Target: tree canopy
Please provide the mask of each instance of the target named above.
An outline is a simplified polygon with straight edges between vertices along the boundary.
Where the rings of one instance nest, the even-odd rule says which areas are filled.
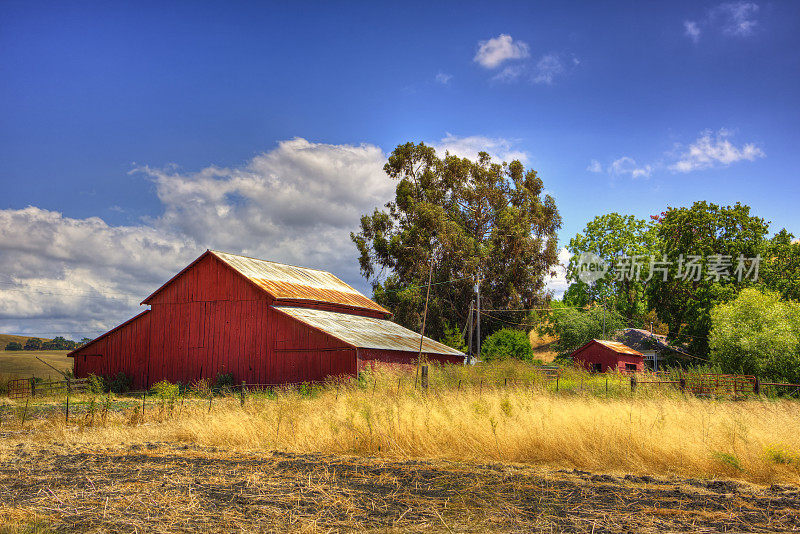
[[[772,292],[763,293],[754,288],[746,288],[732,301],[716,306],[711,313],[712,325],[710,338],[711,362],[719,365],[725,372],[746,374],[795,383],[800,382],[800,303],[781,301],[779,294]]]
[[[659,319],[668,325],[670,338],[678,343],[685,342],[690,353],[702,357],[708,354],[708,337],[711,327],[711,311],[714,306],[733,299],[741,289],[754,283],[749,277],[736,277],[737,258],[759,258],[769,225],[764,219],[751,215],[749,206],[738,203],[732,206],[721,206],[703,201],[694,203],[690,208],[670,208],[658,218],[657,232],[666,255],[673,262],[666,280],[656,277],[648,285],[649,304],[656,312]],[[708,276],[707,270],[702,270],[700,276],[687,276],[687,259],[691,256],[701,257],[700,266],[705,269],[714,258],[726,258],[731,263],[727,267],[730,276],[717,278]]]
[[[610,271],[591,285],[579,280],[578,261],[582,253],[592,253],[610,263],[616,262],[627,256],[638,256],[647,257],[660,255],[660,243],[654,222],[614,212],[596,217],[587,224],[582,232],[571,239],[567,247],[572,256],[567,269],[567,279],[572,282],[565,297],[565,302],[574,305],[585,305],[591,302],[601,301],[607,302],[629,319],[646,314],[647,306],[643,281],[630,278],[620,278]]]
[[[427,333],[440,339],[447,327],[462,327],[466,322],[470,301],[474,300],[474,287],[480,276],[482,308],[488,309],[528,308],[548,299],[544,289],[546,279],[558,262],[556,232],[562,223],[554,199],[543,192],[543,183],[535,170],[526,170],[521,162],[496,163],[483,151],[476,161],[447,154],[442,159],[429,145],[408,143],[394,149],[384,169],[397,183],[395,199],[361,219],[360,232],[350,234],[359,251],[361,272],[372,284],[375,300],[395,314],[395,321],[417,331],[421,325],[429,269],[433,263]],[[503,313],[483,317],[484,335],[502,326]]]

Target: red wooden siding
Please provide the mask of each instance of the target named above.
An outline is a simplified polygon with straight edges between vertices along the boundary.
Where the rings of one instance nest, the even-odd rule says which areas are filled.
[[[367,367],[375,368],[376,365],[387,364],[391,366],[416,366],[417,354],[400,351],[377,349],[370,349],[360,348],[358,351],[358,359],[359,371]],[[426,355],[429,362],[439,364],[463,364],[464,358],[460,356],[430,354]]]
[[[270,322],[274,329],[273,341],[268,366],[275,383],[297,383],[311,381],[321,381],[329,376],[354,375],[356,371],[356,349],[340,340],[300,322],[286,315],[271,309]]]
[[[579,349],[572,355],[575,363],[590,371],[595,371],[595,363],[600,365],[599,372],[620,371],[626,371],[626,364],[636,365],[636,370],[640,371],[644,370],[643,356],[639,355],[620,353],[615,351],[596,342],[590,342]]]
[[[76,377],[81,378],[86,377],[90,374],[101,376],[112,377],[121,371],[132,379],[134,388],[142,388],[146,385],[149,348],[151,319],[150,311],[145,311],[127,322],[114,329],[92,342],[72,353],[74,360],[74,372]]]

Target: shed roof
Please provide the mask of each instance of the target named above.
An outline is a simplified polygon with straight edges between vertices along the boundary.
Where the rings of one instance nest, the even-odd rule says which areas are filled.
[[[669,343],[665,335],[654,334],[644,329],[627,328],[617,332],[615,337],[630,347],[640,351],[647,350],[656,350],[664,352],[671,352],[680,356],[693,357],[684,348],[674,344]]]
[[[643,356],[643,354],[619,342],[604,340],[592,339],[573,352],[573,355],[578,353],[588,346],[594,343],[599,344],[617,353],[639,356]]]
[[[420,348],[420,334],[403,327],[389,320],[320,310],[294,307],[274,306],[273,308],[357,348],[364,348],[413,352],[418,352]],[[464,353],[426,337],[423,340],[422,353],[464,356]]]

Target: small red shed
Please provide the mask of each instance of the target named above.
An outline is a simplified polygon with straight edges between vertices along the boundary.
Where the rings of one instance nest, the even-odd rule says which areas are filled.
[[[643,354],[619,342],[593,339],[582,346],[572,353],[573,362],[593,372],[605,372],[612,371],[635,372],[644,370]]]
[[[293,266],[216,251],[209,250],[142,302],[150,308],[69,354],[74,360],[74,374],[80,378],[92,374],[111,377],[123,372],[137,389],[147,388],[161,380],[190,384],[201,379],[212,379],[221,374],[230,374],[237,383],[244,381],[250,384],[281,384],[320,381],[330,376],[353,375],[362,369],[379,363],[414,365],[420,350],[432,362],[462,364],[465,354],[426,337],[420,345],[420,335],[391,321],[391,313],[329,272]]]

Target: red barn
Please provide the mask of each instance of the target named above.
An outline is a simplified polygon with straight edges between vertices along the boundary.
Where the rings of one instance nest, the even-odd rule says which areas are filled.
[[[573,361],[590,371],[597,372],[617,371],[634,372],[644,370],[643,354],[619,342],[593,339],[572,353]]]
[[[231,373],[236,383],[263,384],[298,383],[323,380],[328,376],[353,375],[366,366],[377,363],[414,364],[420,348],[420,335],[389,320],[391,313],[330,273],[209,250],[148,297],[142,303],[150,308],[71,353],[76,378],[92,375],[111,377],[122,371],[131,379],[134,388],[141,389],[163,380],[188,384],[203,378],[212,379],[220,374]],[[421,352],[432,362],[462,364],[465,354],[428,338],[424,338]]]

